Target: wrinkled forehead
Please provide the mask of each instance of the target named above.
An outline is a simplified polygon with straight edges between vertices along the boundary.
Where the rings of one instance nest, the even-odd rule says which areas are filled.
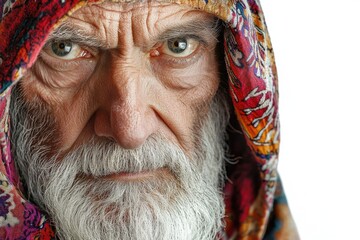
[[[156,6],[175,4],[185,7],[189,7],[194,9],[198,9],[202,11],[208,12],[215,15],[224,21],[228,20],[230,11],[234,4],[234,0],[89,0],[85,0],[76,8],[71,10],[70,12],[76,11],[77,8],[84,5],[97,5],[102,4],[106,9],[106,6],[111,6],[112,3],[117,3],[117,9],[124,11],[128,11],[135,7],[139,7],[140,5],[144,9]]]
[[[93,17],[104,19],[115,20],[122,20],[126,21],[129,17],[136,18],[140,17],[144,15],[149,18],[158,19],[166,18],[169,20],[175,18],[179,20],[188,15],[196,15],[200,16],[201,14],[205,15],[205,11],[191,7],[190,5],[164,2],[144,1],[126,2],[126,3],[107,1],[105,2],[88,4],[74,11],[70,15],[70,17],[81,19],[87,19]],[[116,18],[120,15],[120,19]]]
[[[81,21],[91,21],[95,23],[100,19],[111,21],[119,21],[124,22],[135,19],[146,17],[149,24],[158,20],[162,20],[172,22],[179,22],[193,19],[194,20],[207,17],[209,18],[214,16],[226,22],[228,20],[231,1],[221,0],[203,0],[187,1],[165,0],[137,0],[133,1],[123,0],[112,0],[98,1],[84,1],[85,3],[79,5],[75,8],[68,12],[67,17]],[[153,27],[158,26],[155,23]]]
[[[160,40],[161,34],[169,30],[192,34],[206,30],[210,32],[213,28],[216,20],[215,16],[202,10],[196,9],[188,5],[183,5],[174,3],[151,1],[115,2],[107,1],[102,3],[89,4],[78,9],[61,22],[55,30],[50,34],[50,38],[55,37],[73,32],[80,33],[85,36],[93,36],[101,42],[99,45],[107,48],[111,48],[115,47],[119,44],[120,38],[126,38],[138,45]]]

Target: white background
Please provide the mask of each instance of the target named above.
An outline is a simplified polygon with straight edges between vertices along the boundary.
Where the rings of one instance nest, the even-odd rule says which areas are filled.
[[[261,0],[262,5],[275,52],[278,70],[280,89],[281,146],[279,168],[292,212],[302,240],[360,239],[360,186],[360,176],[359,171],[360,163],[360,92],[360,75],[360,0],[344,0],[340,1],[330,0]]]

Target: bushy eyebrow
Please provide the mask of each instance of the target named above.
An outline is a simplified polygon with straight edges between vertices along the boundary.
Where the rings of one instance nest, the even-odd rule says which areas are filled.
[[[172,25],[170,26],[164,31],[157,36],[152,39],[150,44],[155,44],[159,42],[164,42],[170,39],[181,37],[191,37],[198,38],[197,40],[201,41],[205,44],[212,40],[217,39],[220,27],[220,20],[213,18],[214,19],[198,20]],[[110,47],[104,42],[96,38],[96,35],[87,32],[79,27],[68,22],[64,22],[49,35],[47,42],[58,41],[62,41],[66,40],[91,47],[106,49]]]
[[[73,42],[91,47],[103,48],[107,48],[108,47],[105,43],[100,40],[99,40],[92,34],[87,33],[87,32],[80,28],[67,22],[66,22],[62,24],[52,32],[49,36],[47,40],[47,42],[68,40]]]

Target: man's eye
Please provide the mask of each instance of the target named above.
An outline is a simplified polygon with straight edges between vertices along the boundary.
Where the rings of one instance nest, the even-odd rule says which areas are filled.
[[[54,42],[51,44],[51,48],[54,54],[60,57],[63,57],[71,53],[72,47],[73,47],[71,42],[67,41],[62,41],[64,42]]]
[[[175,57],[186,57],[190,55],[198,48],[199,44],[200,44],[198,40],[192,38],[178,37],[180,38],[175,38],[168,40],[167,41],[162,47],[162,52],[168,55]]]
[[[77,44],[70,41],[54,41],[49,43],[44,47],[44,51],[50,55],[51,56],[59,59],[68,60],[73,60],[78,58],[85,57],[88,53],[87,51],[83,49]]]

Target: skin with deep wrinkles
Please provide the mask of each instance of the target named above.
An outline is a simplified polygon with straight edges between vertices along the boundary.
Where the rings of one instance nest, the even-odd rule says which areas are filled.
[[[211,26],[214,21],[213,17],[205,13],[179,5],[152,3],[126,4],[104,3],[105,4],[87,6],[82,8],[69,17],[63,25],[86,36],[95,36],[95,43],[73,45],[71,59],[63,59],[55,55],[51,47],[51,39],[44,47],[37,62],[22,83],[27,100],[42,101],[48,105],[57,122],[60,142],[57,148],[67,152],[94,137],[103,137],[111,139],[124,148],[131,149],[139,147],[151,135],[157,133],[179,146],[187,152],[194,148],[192,132],[194,123],[208,111],[207,105],[216,92],[219,83],[216,65],[215,47],[217,42],[213,32],[205,27],[201,30],[192,25],[195,21],[204,26]],[[189,46],[188,55],[182,56],[169,51],[166,41],[171,37],[183,37],[187,37]],[[60,41],[54,32],[53,40]]]

